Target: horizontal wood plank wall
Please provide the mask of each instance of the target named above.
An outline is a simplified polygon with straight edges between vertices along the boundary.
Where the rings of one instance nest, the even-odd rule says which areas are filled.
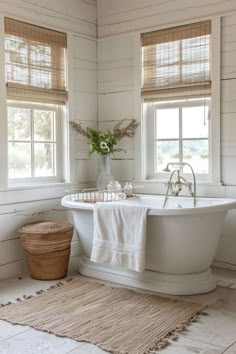
[[[72,70],[73,78],[74,95],[73,110],[74,114],[72,118],[77,122],[82,123],[83,127],[97,128],[97,43],[96,39],[88,39],[73,35],[74,56],[73,71]],[[71,137],[73,141],[75,162],[75,170],[74,172],[78,179],[74,182],[85,183],[95,183],[98,171],[98,165],[96,157],[90,158],[88,154],[89,148],[88,143],[86,138],[72,131],[71,132]]]
[[[83,121],[85,125],[97,126],[97,57],[96,0],[70,0],[69,5],[67,0],[42,1],[30,0],[14,0],[8,1],[0,0],[0,14],[48,27],[68,32],[68,50],[70,55],[69,70],[69,95],[70,99],[69,108],[69,114],[70,120]],[[25,256],[17,232],[18,227],[29,222],[41,220],[63,220],[72,221],[72,216],[70,212],[64,210],[60,205],[61,196],[63,195],[62,188],[55,188],[55,192],[48,200],[46,191],[42,193],[36,190],[0,192],[0,279],[19,275],[26,270]],[[88,183],[97,180],[97,163],[88,159],[88,147],[85,141],[79,137],[72,131],[70,131],[71,161],[72,181],[83,189]],[[72,243],[71,264],[75,264],[80,250],[76,235],[74,235]],[[14,204],[11,200],[14,193],[21,202]],[[33,201],[24,202],[30,199],[31,193]],[[68,190],[68,185],[63,188]],[[18,194],[22,194],[21,199]]]
[[[114,0],[98,0],[98,37],[103,37],[140,30],[144,30],[148,28],[159,26],[168,26],[179,22],[195,20],[197,18],[222,14],[226,12],[231,12],[236,10],[236,4],[234,0],[197,0],[199,1],[191,0],[137,0],[122,0],[118,1]]]
[[[60,199],[50,199],[52,200],[47,200],[24,203],[12,204],[8,205],[7,207],[1,206],[0,211],[0,223],[1,227],[0,234],[0,279],[21,274],[26,268],[24,260],[26,259],[19,239],[19,235],[17,231],[17,228],[24,224],[41,220],[67,221],[72,222],[72,218],[71,213],[64,210],[60,205]],[[76,238],[76,234],[74,234],[72,242],[72,250],[71,255],[74,256],[80,252],[79,246]],[[12,274],[12,269],[18,273]]]
[[[221,91],[221,152],[222,180],[224,184],[217,192],[220,197],[229,197],[236,198],[236,57],[236,0],[227,1],[221,0],[201,0],[197,1],[191,0],[118,0],[98,0],[98,113],[99,125],[102,129],[110,128],[119,120],[123,118],[133,118],[140,119],[140,83],[138,83],[136,70],[139,53],[137,39],[140,32],[153,28],[171,26],[185,21],[190,22],[209,16],[222,16]],[[217,265],[236,269],[236,210],[229,213],[226,220],[222,239],[216,259]],[[135,150],[139,150],[141,142],[139,138],[134,142],[124,140],[124,146],[127,150],[127,154],[119,153],[113,163],[113,171],[116,177],[122,181],[133,179],[135,174]],[[216,196],[216,190],[215,186],[209,186],[208,195]],[[146,191],[151,192],[152,186],[148,186]],[[201,194],[201,186],[197,189]]]
[[[134,63],[134,43],[132,34],[123,37],[100,39],[98,47],[98,118],[99,130],[112,129],[117,122],[122,119],[130,119],[135,118],[135,98],[134,94],[135,86]],[[125,138],[121,142],[118,147],[124,149],[125,151],[115,153],[112,162],[112,173],[116,179],[123,182],[134,180],[134,139]]]

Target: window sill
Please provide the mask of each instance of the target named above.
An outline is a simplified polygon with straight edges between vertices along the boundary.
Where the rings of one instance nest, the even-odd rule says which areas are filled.
[[[78,187],[77,185],[70,183],[64,182],[58,183],[39,184],[35,185],[27,186],[26,185],[10,187],[8,188],[0,189],[0,206],[9,204],[22,203],[50,199],[54,199],[63,197],[67,189],[72,189]]]
[[[39,182],[27,183],[9,184],[9,186],[8,187],[4,189],[0,189],[0,193],[1,192],[24,190],[33,189],[46,188],[62,186],[69,186],[73,183],[66,182],[54,181],[52,182]]]
[[[225,186],[220,183],[217,183],[209,181],[200,181],[202,182],[197,182],[197,196],[202,197],[225,197],[226,193],[226,191]],[[168,176],[165,180],[149,179],[151,180],[134,180],[133,182],[143,186],[143,188],[141,189],[137,189],[137,193],[158,194],[164,195],[166,192],[166,188],[165,184],[168,180]],[[188,196],[188,192],[183,191],[182,190],[181,195],[185,196],[184,195]]]

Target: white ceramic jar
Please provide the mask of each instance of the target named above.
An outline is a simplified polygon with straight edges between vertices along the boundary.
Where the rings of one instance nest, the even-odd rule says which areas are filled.
[[[119,182],[117,181],[110,181],[108,185],[107,186],[107,190],[110,191],[121,191],[121,186]]]

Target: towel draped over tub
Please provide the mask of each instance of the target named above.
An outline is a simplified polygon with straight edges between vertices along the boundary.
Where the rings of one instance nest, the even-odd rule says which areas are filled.
[[[117,266],[122,266],[135,271],[140,272],[144,271],[145,267],[145,256],[147,215],[148,207],[137,205],[129,205],[121,204],[118,202],[108,202],[104,203],[96,203],[94,210],[94,227],[93,244],[91,256],[91,260],[95,262],[109,264]]]

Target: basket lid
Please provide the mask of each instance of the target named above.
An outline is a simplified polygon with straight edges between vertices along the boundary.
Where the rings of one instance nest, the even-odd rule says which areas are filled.
[[[73,230],[73,225],[67,222],[63,222],[45,221],[38,221],[40,222],[35,222],[29,223],[20,227],[18,230],[20,233],[29,234],[41,234],[58,233],[62,233]]]

